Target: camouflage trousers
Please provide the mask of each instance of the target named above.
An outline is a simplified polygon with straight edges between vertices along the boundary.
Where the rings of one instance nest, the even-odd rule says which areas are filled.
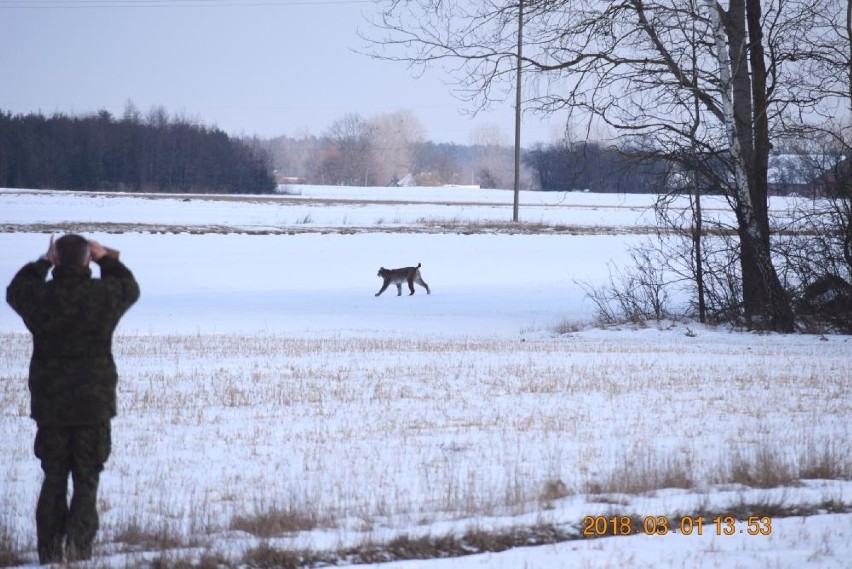
[[[40,459],[44,477],[36,511],[37,534],[39,558],[41,563],[62,562],[64,549],[69,561],[91,558],[92,545],[99,526],[97,507],[97,491],[100,474],[111,450],[111,430],[109,421],[95,425],[59,426],[38,426],[34,447],[36,457]],[[69,473],[73,482],[73,493],[69,505],[67,495]]]

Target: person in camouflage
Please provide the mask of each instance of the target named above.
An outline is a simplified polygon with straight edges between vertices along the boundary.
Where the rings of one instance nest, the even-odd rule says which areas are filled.
[[[41,563],[62,562],[63,550],[68,561],[91,558],[94,538],[99,526],[97,507],[97,490],[100,474],[111,450],[111,420],[116,414],[117,371],[112,353],[113,333],[121,317],[140,296],[138,284],[130,270],[104,247],[79,235],[70,234],[51,241],[47,254],[20,269],[7,288],[7,302],[22,318],[33,338],[33,349],[29,372],[29,386],[31,394],[31,416],[38,426],[33,449],[45,474],[36,509],[36,519],[39,559]],[[100,279],[91,278],[90,259],[100,265]],[[73,480],[73,494],[69,505],[66,500],[69,473]],[[53,278],[45,280],[51,265]]]

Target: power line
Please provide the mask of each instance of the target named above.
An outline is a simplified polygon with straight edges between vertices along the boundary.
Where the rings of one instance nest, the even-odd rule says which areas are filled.
[[[229,7],[283,7],[352,5],[372,3],[372,0],[227,0],[78,0],[0,0],[0,9],[89,9],[112,8],[206,8]]]

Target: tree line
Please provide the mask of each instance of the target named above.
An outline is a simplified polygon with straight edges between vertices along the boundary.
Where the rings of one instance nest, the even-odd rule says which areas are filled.
[[[584,141],[572,143],[566,141],[546,145],[538,144],[523,154],[523,160],[535,176],[540,189],[550,191],[588,191],[600,193],[655,193],[666,191],[671,184],[672,172],[675,167],[671,161],[659,156],[646,156],[627,148],[623,149],[593,141]]]
[[[276,170],[283,179],[297,179],[309,184],[363,186],[382,186],[403,183],[420,186],[469,185],[497,189],[512,189],[514,176],[513,149],[496,129],[484,128],[474,132],[471,144],[440,143],[424,140],[422,126],[408,111],[400,111],[366,119],[355,113],[339,118],[320,136],[307,136],[299,139],[283,136],[259,143],[270,155]],[[632,151],[593,141],[576,142],[558,141],[547,144],[539,143],[522,150],[521,188],[525,189],[555,191],[587,190],[596,192],[643,193],[658,191],[665,185],[673,164],[662,157],[640,156]]]
[[[121,119],[117,119],[106,111],[80,117],[57,114],[47,117],[39,113],[22,115],[0,112],[0,187],[141,192],[270,193],[276,189],[268,158],[258,147],[230,137],[222,131],[189,120],[169,117],[163,108],[153,108],[145,118],[130,104]]]
[[[499,131],[480,131],[471,145],[425,141],[422,126],[407,110],[366,119],[353,113],[336,120],[321,136],[231,139],[221,131],[184,118],[168,116],[162,107],[154,107],[144,118],[130,103],[121,120],[104,111],[84,117],[0,114],[0,187],[80,189],[139,192],[270,193],[278,182],[291,180],[320,185],[381,186],[402,184],[424,186],[471,185],[502,190],[513,187],[513,149],[502,140]],[[553,191],[589,191],[603,193],[656,193],[681,190],[684,168],[676,158],[645,148],[590,141],[560,141],[522,149],[522,189]],[[817,157],[836,156],[837,149],[819,149],[814,159],[808,159],[810,150],[801,145],[787,144],[789,155],[803,157],[790,177],[811,180],[803,191],[810,193],[819,186],[819,174],[827,170],[825,164],[809,164]],[[710,162],[717,176],[725,176],[724,159],[718,158]],[[716,183],[704,187],[704,192],[724,192]]]
[[[394,120],[416,126],[416,120],[406,113],[394,113],[367,120],[354,113],[338,120],[323,135],[298,138],[281,136],[268,140],[253,140],[269,155],[281,182],[297,180],[306,184],[353,186],[381,186],[403,184],[422,186],[475,185],[483,188],[510,189],[513,185],[513,148],[504,143],[497,132],[479,136],[477,142],[466,145],[425,141],[419,136],[399,136],[404,129],[389,129],[381,125]],[[677,156],[670,156],[656,148],[617,141],[566,140],[537,144],[522,149],[521,188],[527,190],[562,191],[589,191],[599,193],[648,193],[683,192],[683,180],[696,170]],[[796,194],[811,196],[821,190],[820,179],[843,154],[843,148],[815,148],[796,140],[783,144],[769,161],[777,160],[771,189],[778,194]],[[727,175],[724,155],[706,155],[702,168],[712,170],[715,178],[724,179]],[[723,185],[706,176],[701,190],[707,193],[724,193]]]
[[[488,188],[509,188],[512,183],[512,149],[503,143],[499,131],[483,128],[474,133],[470,144],[438,143],[426,140],[424,127],[408,110],[376,115],[367,119],[356,113],[349,113],[337,119],[319,136],[310,135],[299,138],[281,136],[265,141],[258,141],[271,157],[276,172],[283,178],[297,179],[309,184],[353,186],[383,186],[400,184],[427,186],[454,185],[477,185]]]
[[[381,186],[401,184],[426,186],[463,185],[508,189],[513,184],[513,151],[497,130],[485,128],[475,133],[470,145],[425,141],[423,126],[407,111],[382,114],[368,120],[353,112],[338,119],[320,136],[232,139],[219,130],[182,117],[170,117],[163,107],[154,107],[144,117],[130,102],[121,119],[104,110],[84,116],[0,113],[0,187],[144,192],[267,193],[275,191],[276,180],[296,179],[304,183],[322,185]],[[664,163],[642,164],[619,150],[593,142],[569,145],[563,141],[523,150],[522,188],[527,189],[559,190],[586,189],[597,192],[650,192],[656,189]]]

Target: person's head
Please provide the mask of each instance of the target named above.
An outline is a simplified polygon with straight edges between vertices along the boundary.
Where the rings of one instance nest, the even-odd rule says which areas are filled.
[[[88,240],[81,236],[76,234],[68,234],[61,237],[55,241],[55,253],[57,265],[71,265],[88,266],[90,261],[90,249]]]

